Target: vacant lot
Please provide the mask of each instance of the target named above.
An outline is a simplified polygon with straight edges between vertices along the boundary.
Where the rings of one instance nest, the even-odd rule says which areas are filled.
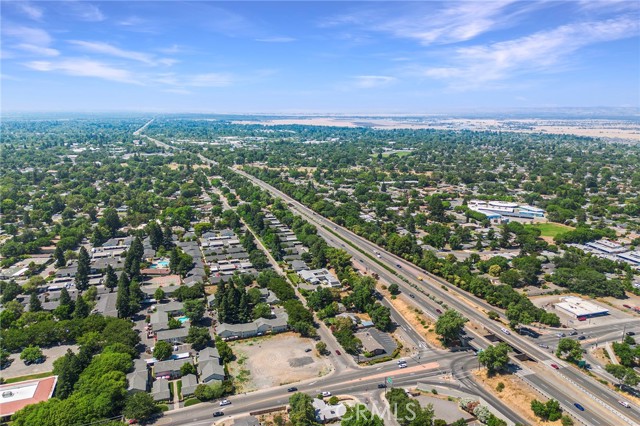
[[[327,374],[331,368],[329,358],[318,356],[314,348],[315,344],[314,340],[302,338],[292,333],[286,333],[272,336],[266,336],[229,343],[237,359],[230,364],[230,372],[241,392],[245,392],[292,383]],[[306,353],[305,349],[314,349]]]
[[[549,222],[547,223],[538,223],[531,225],[527,225],[527,226],[536,228],[540,230],[542,237],[550,237],[552,238],[561,233],[570,231],[575,228],[561,224]]]

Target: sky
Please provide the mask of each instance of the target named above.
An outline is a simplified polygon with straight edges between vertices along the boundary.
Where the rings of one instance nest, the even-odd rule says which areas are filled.
[[[501,109],[531,107],[640,107],[640,1],[599,1],[338,2],[292,2],[118,1],[96,2],[67,0],[59,2],[1,1],[1,106],[3,111],[117,111],[249,113],[416,113],[472,109]]]

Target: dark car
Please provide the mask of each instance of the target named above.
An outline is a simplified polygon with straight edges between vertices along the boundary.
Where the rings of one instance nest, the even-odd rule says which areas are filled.
[[[337,350],[334,352],[338,355],[341,355],[341,352],[338,350]]]
[[[312,351],[312,349],[310,348],[306,348],[308,349],[305,349],[306,354],[307,353]]]
[[[586,336],[582,335],[578,337],[578,338],[576,339],[581,341],[586,339]]]
[[[634,336],[636,333],[632,331],[630,331],[625,333],[627,334],[625,335],[630,336]]]
[[[582,405],[578,403],[574,403],[574,405],[577,409],[581,411],[585,411],[585,409]]]
[[[409,297],[413,299],[416,297],[412,294],[409,294]]]
[[[387,387],[385,383],[381,383],[376,386],[381,389],[383,388],[386,388]]]
[[[441,310],[436,308],[436,310],[435,308],[436,313],[441,314],[443,313]]]
[[[573,331],[569,334],[572,336],[576,335],[579,333],[577,331]]]
[[[397,268],[401,268],[403,267],[399,264],[396,264]]]
[[[291,387],[286,390],[289,392],[295,392],[299,389],[296,387]]]
[[[224,416],[224,412],[220,411],[217,411],[213,413],[213,417],[219,417]]]

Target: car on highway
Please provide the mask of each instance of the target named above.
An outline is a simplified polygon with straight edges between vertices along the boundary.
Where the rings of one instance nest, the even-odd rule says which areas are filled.
[[[540,347],[547,349],[549,349],[549,345],[545,344],[539,344]]]
[[[585,411],[585,409],[582,405],[578,403],[574,403],[574,405],[577,409],[581,411]]]
[[[578,335],[578,332],[576,331],[572,331],[570,334],[570,336]]]
[[[322,391],[321,394],[322,397],[330,397],[332,395],[331,392],[327,391]]]
[[[417,276],[417,280],[422,281],[423,279],[423,277],[421,276]]]
[[[337,350],[334,352],[338,355],[341,355],[341,352],[338,350]]]
[[[441,310],[437,308],[435,310],[436,313],[441,315],[443,313],[442,310]]]
[[[505,328],[501,328],[501,330],[504,334],[508,335],[512,334]]]
[[[224,400],[220,401],[219,405],[222,406],[230,405],[232,403],[228,400],[226,399],[222,399]]]
[[[296,387],[291,387],[286,390],[289,392],[295,392],[299,389]]]
[[[557,333],[556,336],[559,337],[565,337],[566,335],[565,333],[561,332],[559,333]]]
[[[379,253],[375,255],[378,256],[376,257],[381,258],[381,256]]]
[[[582,335],[578,337],[577,340],[581,341],[586,339],[586,336]]]
[[[401,364],[400,364],[397,366],[401,369],[406,368],[407,366],[407,364],[405,363]]]
[[[220,411],[216,411],[213,413],[213,417],[219,417],[224,416],[224,412]]]
[[[376,386],[380,389],[386,388],[388,386],[384,383],[381,383]]]
[[[630,404],[628,402],[624,401],[620,401],[622,400],[618,401],[619,404],[627,408],[630,408]]]
[[[409,296],[410,298],[415,299],[415,296],[414,295],[410,293]]]
[[[559,366],[556,364],[551,364],[551,367],[557,370],[559,369]]]

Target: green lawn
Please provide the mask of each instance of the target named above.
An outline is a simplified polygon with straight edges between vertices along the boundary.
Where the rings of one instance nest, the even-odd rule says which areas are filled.
[[[546,223],[539,223],[531,225],[525,225],[527,226],[536,228],[541,231],[541,236],[550,237],[554,237],[559,234],[565,232],[575,229],[575,228],[566,225],[555,223],[550,222]]]
[[[42,378],[52,376],[54,372],[43,372],[45,373],[41,373],[23,376],[7,379],[5,381],[6,384],[20,382],[30,380]]]

